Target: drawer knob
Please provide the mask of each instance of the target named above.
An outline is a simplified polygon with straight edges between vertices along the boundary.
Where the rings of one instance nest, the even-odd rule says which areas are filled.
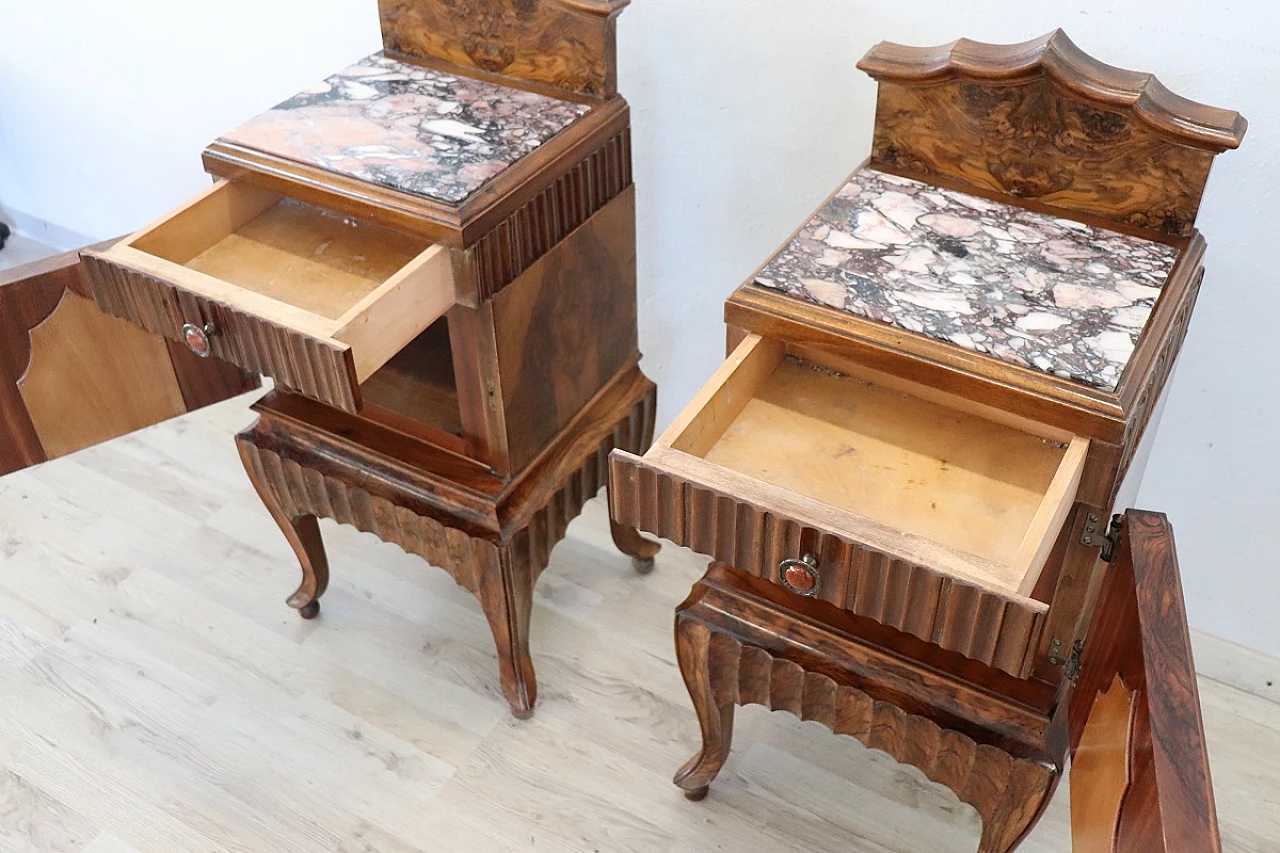
[[[184,325],[182,330],[185,343],[194,354],[201,357],[209,357],[211,349],[210,339],[218,332],[213,323],[207,323],[202,327],[189,323]]]
[[[797,594],[808,597],[815,597],[819,591],[820,579],[817,560],[812,554],[806,554],[800,559],[785,559],[779,565],[779,576],[784,587]]]

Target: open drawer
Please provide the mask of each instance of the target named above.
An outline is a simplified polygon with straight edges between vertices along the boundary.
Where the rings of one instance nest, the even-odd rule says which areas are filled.
[[[903,380],[870,371],[832,355],[793,349],[776,340],[749,335],[644,458],[615,451],[611,461],[611,508],[614,518],[781,584],[797,594],[814,596],[1020,676],[1025,674],[1048,607],[1030,595],[1073,503],[1089,441]]]
[[[422,238],[304,203],[243,182],[223,180],[165,218],[105,250],[84,253],[96,300],[103,310],[190,347],[198,355],[213,355],[273,378],[277,384],[352,413],[361,408],[360,385],[455,303],[450,251]]]

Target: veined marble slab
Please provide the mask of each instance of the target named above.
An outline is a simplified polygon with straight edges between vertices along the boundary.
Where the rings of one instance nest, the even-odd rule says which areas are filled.
[[[587,113],[589,106],[401,62],[378,53],[365,58],[224,135],[226,141],[394,189],[456,205],[478,190],[481,186]]]
[[[1114,390],[1179,253],[1173,247],[864,168],[858,173],[757,276],[757,283],[812,301],[1105,390]]]

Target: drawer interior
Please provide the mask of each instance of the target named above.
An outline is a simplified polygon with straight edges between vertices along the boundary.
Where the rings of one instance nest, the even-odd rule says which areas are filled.
[[[780,342],[748,337],[694,406],[660,439],[673,449],[699,457],[723,469],[817,501],[883,529],[905,533],[902,545],[923,539],[969,557],[966,574],[1002,591],[1029,595],[1075,495],[1088,441],[984,410],[978,406],[811,351],[789,352]]]
[[[187,226],[182,217],[175,217],[134,243],[135,248],[333,320],[339,319],[431,244],[395,230],[349,218],[299,201],[263,193],[255,196],[267,205],[263,210],[240,224],[228,219],[219,224],[227,227],[195,230]],[[244,214],[251,214],[260,205],[252,205]]]
[[[157,223],[127,239],[108,252],[117,261],[292,329],[351,345],[358,382],[366,380],[453,304],[452,270],[448,250],[423,238],[285,196],[239,181],[222,181]]]

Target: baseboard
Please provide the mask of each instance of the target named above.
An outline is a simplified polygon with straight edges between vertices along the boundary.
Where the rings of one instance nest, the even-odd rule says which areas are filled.
[[[0,206],[0,220],[8,223],[14,232],[60,252],[76,249],[101,241],[100,239],[51,223],[45,220],[8,207]]]
[[[1268,700],[1280,703],[1280,660],[1213,635],[1193,630],[1191,636],[1196,670],[1202,676]]]

